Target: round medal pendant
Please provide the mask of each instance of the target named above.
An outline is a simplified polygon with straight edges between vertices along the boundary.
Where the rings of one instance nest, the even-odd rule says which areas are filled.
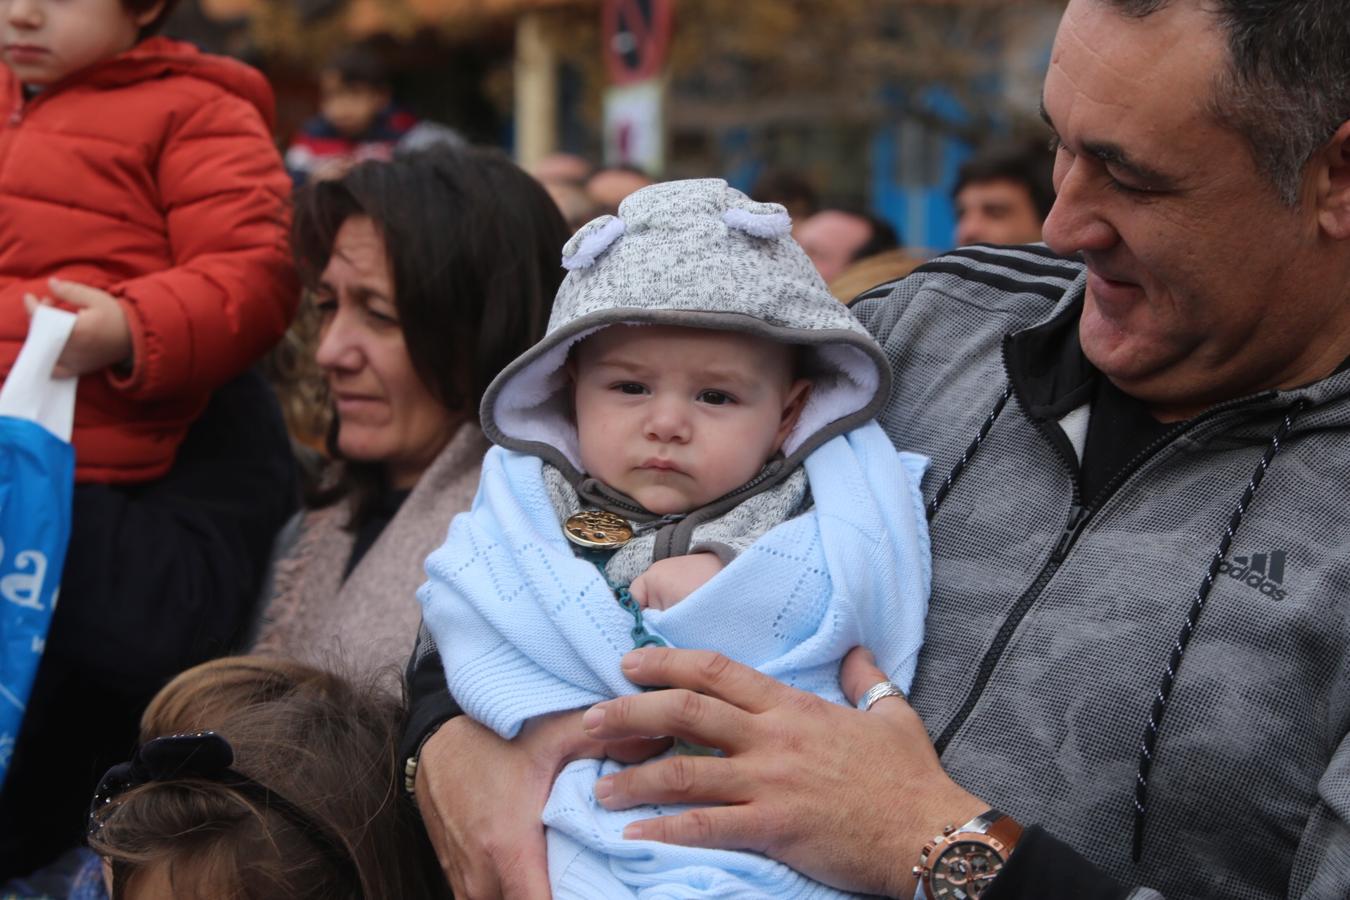
[[[564,533],[571,542],[587,549],[617,549],[632,539],[634,535],[633,527],[628,521],[615,514],[600,510],[588,510],[570,516],[564,523]]]

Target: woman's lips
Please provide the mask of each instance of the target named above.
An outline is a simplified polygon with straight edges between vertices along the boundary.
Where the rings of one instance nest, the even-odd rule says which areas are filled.
[[[355,413],[371,409],[377,406],[381,406],[385,403],[382,398],[368,395],[338,394],[333,397],[339,415]]]

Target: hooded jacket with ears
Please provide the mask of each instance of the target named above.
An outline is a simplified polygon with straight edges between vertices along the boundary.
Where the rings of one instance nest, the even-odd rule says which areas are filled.
[[[541,457],[558,468],[585,498],[606,506],[606,497],[588,497],[598,486],[583,477],[570,405],[570,384],[563,367],[572,348],[583,339],[613,324],[660,324],[746,333],[802,347],[802,373],[812,381],[812,391],[797,423],[784,442],[781,475],[758,486],[765,489],[793,470],[816,446],[875,417],[890,389],[889,371],[878,347],[841,303],[834,299],[800,247],[790,238],[790,221],[782,205],[755,202],[717,178],[662,183],[639,190],[624,200],[616,216],[602,216],[582,227],[564,247],[564,266],[570,270],[558,292],[544,339],[508,366],[486,391],[480,413],[485,433],[498,445]],[[630,518],[645,519],[636,503],[608,492]]]
[[[74,74],[28,98],[8,67],[0,66],[0,372],[7,372],[28,330],[23,295],[52,296],[46,280],[53,276],[106,290],[121,299],[132,335],[135,364],[129,373],[89,373],[80,380],[74,430],[78,481],[143,482],[166,472],[190,422],[201,412],[211,392],[261,357],[285,332],[298,301],[298,285],[288,251],[290,183],[271,138],[273,96],[264,78],[248,66],[163,38],[150,38],[128,52]]]

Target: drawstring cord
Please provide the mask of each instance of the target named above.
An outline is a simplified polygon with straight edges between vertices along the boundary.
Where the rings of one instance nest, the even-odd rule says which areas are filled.
[[[1225,560],[1243,517],[1275,456],[1279,453],[1297,415],[1309,404],[1301,399],[1287,411],[1251,477],[1225,527],[1223,536],[1192,602],[1181,630],[1172,646],[1165,672],[1153,699],[1140,748],[1139,764],[1135,789],[1132,857],[1135,863],[1140,861],[1147,808],[1149,776],[1156,756],[1159,731],[1182,660],[1202,614],[1221,565]]]
[[[1225,527],[1223,536],[1192,602],[1181,630],[1172,646],[1164,675],[1154,695],[1140,748],[1139,763],[1135,786],[1132,858],[1137,864],[1141,856],[1148,801],[1148,781],[1158,750],[1159,732],[1184,654],[1197,627],[1221,565],[1225,561],[1242,520],[1275,457],[1279,453],[1295,419],[1308,405],[1307,400],[1300,400],[1287,410],[1243,492]],[[931,521],[953,486],[985,439],[1013,392],[1009,383],[981,427],[976,437],[962,454],[927,505],[927,518]]]
[[[962,454],[927,505],[926,510],[926,518],[931,521],[954,484],[964,471],[970,460],[987,437],[993,425],[1002,412],[1013,391],[1011,383],[1009,382],[979,430],[975,438]]]

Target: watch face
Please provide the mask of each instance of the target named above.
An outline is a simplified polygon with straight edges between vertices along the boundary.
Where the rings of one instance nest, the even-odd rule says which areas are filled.
[[[959,841],[946,848],[933,864],[931,876],[932,889],[931,894],[934,900],[966,900],[982,897],[1003,865],[1003,858],[999,853],[986,844],[973,841]]]

